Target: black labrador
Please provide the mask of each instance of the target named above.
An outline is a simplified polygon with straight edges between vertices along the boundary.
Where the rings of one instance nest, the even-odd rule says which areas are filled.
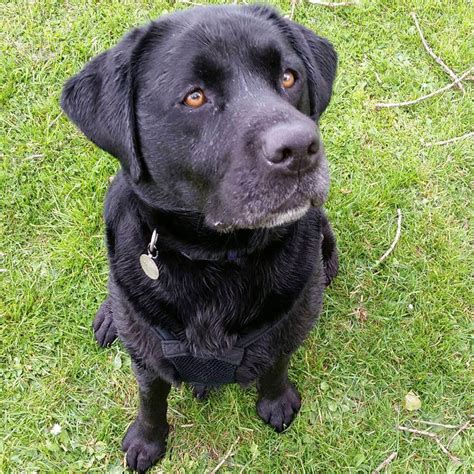
[[[290,356],[303,342],[320,313],[324,288],[337,273],[338,261],[335,239],[322,207],[329,189],[328,167],[317,123],[329,102],[338,61],[331,43],[265,6],[221,6],[190,9],[163,17],[129,33],[115,47],[93,59],[64,86],[62,108],[90,140],[120,160],[121,167],[108,192],[105,207],[106,235],[110,268],[109,295],[97,313],[94,323],[95,338],[104,347],[118,337],[130,353],[139,388],[140,411],[122,441],[129,467],[144,472],[164,454],[168,430],[167,399],[171,384],[190,383],[196,396],[203,397],[212,385],[235,382],[245,386],[256,381],[258,415],[279,432],[288,426],[300,408],[300,395],[286,375]]]

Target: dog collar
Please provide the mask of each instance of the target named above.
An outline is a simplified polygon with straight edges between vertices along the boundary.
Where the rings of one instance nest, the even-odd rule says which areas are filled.
[[[159,278],[159,271],[157,263],[157,259],[159,254],[157,247],[157,244],[159,235],[156,229],[154,229],[149,243],[146,250],[146,253],[141,254],[139,259],[140,265],[145,274],[151,279],[156,280]],[[194,258],[190,255],[182,251],[177,251],[183,256],[192,261],[220,261],[225,260],[230,262],[234,262],[245,255],[247,255],[247,252],[236,250],[227,250],[224,257],[204,257]]]
[[[205,257],[194,258],[187,254],[187,253],[180,251],[178,252],[180,253],[187,258],[192,261],[197,261],[201,260],[206,261],[219,261],[224,260],[231,261],[235,261],[239,258],[245,255],[247,253],[236,250],[230,250],[225,253],[225,258],[216,257],[214,258],[203,258]]]

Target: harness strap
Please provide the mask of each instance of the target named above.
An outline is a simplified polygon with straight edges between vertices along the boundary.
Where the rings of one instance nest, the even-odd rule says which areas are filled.
[[[165,356],[172,352],[174,356],[183,355],[188,355],[189,352],[185,345],[184,341],[180,340],[177,336],[167,329],[156,326],[152,326],[152,328],[162,341],[163,350],[166,346],[166,354],[164,349]],[[276,327],[284,318],[283,318],[268,324],[267,324],[257,330],[252,331],[238,338],[233,348],[228,351],[231,352],[235,349],[240,353],[240,349],[245,349]],[[221,360],[226,360],[226,356]],[[215,357],[219,359],[222,357]],[[180,354],[177,352],[183,352]]]
[[[152,326],[152,329],[161,341],[161,346],[164,357],[173,364],[182,381],[207,385],[230,383],[234,383],[236,371],[241,364],[247,347],[248,347],[275,327],[281,320],[268,324],[257,330],[238,338],[234,346],[224,352],[207,356],[202,356],[191,353],[185,341],[178,339],[176,335],[166,329],[156,326]]]
[[[167,330],[153,325],[152,328],[161,340],[161,343],[163,354],[166,358],[181,357],[186,357],[190,356],[195,358],[208,359],[207,357],[198,357],[200,356],[190,354],[189,350],[184,341],[178,339],[174,334]],[[212,359],[223,361],[238,366],[241,362],[244,355],[244,348],[236,345],[225,352],[226,353],[213,355]]]
[[[237,347],[246,348],[255,342],[276,327],[284,318],[282,318],[269,324],[265,324],[264,326],[257,330],[252,331],[238,338],[236,344]]]

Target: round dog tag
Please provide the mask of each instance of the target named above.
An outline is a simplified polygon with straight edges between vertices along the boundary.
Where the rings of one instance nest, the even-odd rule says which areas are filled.
[[[157,280],[159,277],[159,270],[157,265],[151,256],[146,254],[142,254],[139,259],[141,267],[144,272],[150,279]]]

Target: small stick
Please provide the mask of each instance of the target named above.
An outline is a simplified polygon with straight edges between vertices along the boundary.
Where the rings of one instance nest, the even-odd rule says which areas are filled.
[[[169,407],[169,410],[173,412],[177,415],[181,417],[185,418],[185,415],[181,413],[177,410],[171,407]]]
[[[236,440],[234,442],[221,460],[217,465],[210,473],[210,474],[214,474],[218,472],[218,471],[229,457],[231,456],[232,452],[236,445],[239,441],[240,440],[240,436],[238,436]]]
[[[202,5],[204,4],[195,2],[188,0],[180,0],[180,3],[189,4],[189,5],[198,6],[204,6]]]
[[[376,263],[376,265],[378,265],[384,261],[390,254],[394,249],[400,238],[401,232],[402,214],[400,209],[397,209],[398,220],[397,223],[397,229],[395,237],[390,247],[389,248]]]
[[[60,112],[49,124],[47,128],[49,129],[58,121],[62,114],[62,112]]]
[[[309,3],[326,7],[334,8],[335,7],[352,6],[357,5],[357,2],[353,1],[343,2],[327,2],[315,0],[309,0]]]
[[[459,141],[470,137],[474,136],[474,131],[472,131],[460,136],[456,137],[446,140],[434,142],[429,142],[424,145],[428,147],[439,145],[444,145]]]
[[[383,470],[396,458],[398,453],[396,452],[392,452],[372,473],[373,474],[377,474],[381,472]]]
[[[375,104],[375,109],[385,108],[405,106],[413,105],[439,94],[440,94],[450,89],[467,77],[474,69],[474,67],[471,67],[465,72],[457,79],[453,82],[427,95],[418,98],[413,100],[403,102],[395,103],[379,103]]]
[[[455,429],[459,427],[458,425],[452,425],[439,423],[435,422],[421,420],[417,420],[414,422],[425,424],[430,426],[441,427],[449,429]]]
[[[411,11],[411,15],[414,21],[423,45],[428,53],[442,68],[451,78],[453,80],[457,80],[458,78],[456,74],[448,67],[440,57],[436,55],[428,44],[424,36],[415,13]],[[465,89],[460,81],[456,86],[456,87],[461,90],[465,93]]]
[[[449,440],[447,444],[447,447],[448,449],[454,440],[460,433],[468,428],[470,424],[471,420],[468,420],[468,421],[459,427],[457,428],[459,428],[452,436]]]
[[[293,20],[296,8],[296,5],[298,0],[291,0],[291,8],[289,16],[290,21],[291,20]]]
[[[407,432],[420,435],[422,436],[426,436],[435,439],[433,438],[437,438],[436,434],[432,433],[428,431],[414,429],[412,428],[408,428],[404,426],[398,426],[398,429],[401,431]]]
[[[409,428],[402,426],[398,426],[399,430],[423,436],[429,437],[435,440],[435,441],[443,452],[455,463],[460,463],[461,461],[460,459],[450,453],[448,449],[443,445],[437,435],[433,433],[426,431],[418,430]]]
[[[438,437],[436,437],[434,438],[441,450],[450,458],[452,462],[457,464],[461,463],[461,460],[457,457],[452,454],[442,443]]]

